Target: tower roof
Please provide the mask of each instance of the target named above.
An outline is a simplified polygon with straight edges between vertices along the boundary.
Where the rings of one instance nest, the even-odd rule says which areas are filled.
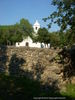
[[[40,25],[37,19],[36,22],[35,21],[34,26],[40,26]]]

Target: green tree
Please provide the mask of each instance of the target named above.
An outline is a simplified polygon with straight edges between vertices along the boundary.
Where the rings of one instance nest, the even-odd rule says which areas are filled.
[[[75,43],[75,0],[52,0],[52,5],[56,7],[56,10],[51,14],[49,14],[51,15],[47,17],[49,18],[45,18],[43,19],[44,21],[49,20],[48,28],[49,27],[50,28],[53,22],[58,24],[58,26],[59,26],[61,31],[68,29],[70,30],[70,32],[68,36],[68,38],[69,36],[71,40],[70,43],[71,44]]]
[[[29,23],[29,21],[23,18],[20,20],[20,25],[21,31],[24,37],[25,36],[31,36],[33,31],[32,25]]]
[[[7,26],[3,26],[1,27],[0,28],[0,44],[2,44],[7,45],[9,40],[9,34],[8,27]]]
[[[75,35],[71,30],[67,30],[65,33],[65,35],[66,45],[67,45],[71,46],[74,42],[75,44]]]
[[[16,44],[14,43],[22,41],[24,37],[28,36],[32,36],[32,32],[33,30],[32,26],[29,22],[29,21],[25,19],[21,19],[20,22],[21,23],[17,23],[14,25],[9,25],[5,26],[7,25],[3,26],[0,26],[0,44],[3,44],[8,45],[8,43],[12,44]]]
[[[60,37],[59,32],[54,32],[50,33],[49,37],[50,35],[50,40],[51,46],[56,47],[56,46],[60,46]]]
[[[67,28],[69,26],[75,33],[75,0],[52,0],[52,5],[56,6],[57,7],[56,11],[53,12],[49,17],[44,19],[46,21],[47,19],[51,19],[49,20],[51,21],[58,24],[61,28],[61,30],[63,30]],[[50,25],[50,24],[49,23],[49,25]]]
[[[47,29],[45,28],[40,28],[38,31],[37,41],[39,41],[39,42],[47,44],[50,43],[49,34]]]
[[[16,34],[12,34],[10,35],[10,39],[9,39],[12,45],[15,45],[16,42],[21,42],[23,40],[22,35],[21,33],[17,31]]]

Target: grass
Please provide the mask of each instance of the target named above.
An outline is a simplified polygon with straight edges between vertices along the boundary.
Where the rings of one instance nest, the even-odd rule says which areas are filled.
[[[67,91],[66,89],[66,92],[62,92],[61,94],[65,96],[68,96],[72,98],[75,98],[75,84],[67,84],[66,87]]]
[[[0,100],[33,100],[33,97],[52,97],[50,96],[55,97],[59,97],[57,96],[62,97],[60,96],[65,97],[67,97],[67,100],[74,100],[71,98],[75,98],[75,85],[70,84],[68,85],[67,86],[67,92],[59,94],[61,93],[57,92],[56,91],[51,89],[47,91],[48,90],[44,90],[43,87],[40,82],[26,78],[27,77],[20,77],[8,76],[0,74]]]

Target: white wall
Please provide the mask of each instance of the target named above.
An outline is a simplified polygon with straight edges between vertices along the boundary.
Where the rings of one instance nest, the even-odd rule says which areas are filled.
[[[16,47],[25,46],[26,46],[27,41],[28,43],[30,48],[31,47],[36,47],[41,48],[41,44],[39,42],[35,43],[33,43],[32,39],[29,37],[25,39],[21,42],[17,42],[16,45]]]
[[[26,42],[30,43],[29,44],[29,47],[33,47],[42,48],[50,48],[50,44],[46,45],[48,44],[45,45],[43,42],[41,47],[41,43],[37,42],[38,43],[33,43],[32,41],[28,41],[24,40],[26,41],[23,40],[22,42],[18,42],[16,43],[16,47],[26,46]]]

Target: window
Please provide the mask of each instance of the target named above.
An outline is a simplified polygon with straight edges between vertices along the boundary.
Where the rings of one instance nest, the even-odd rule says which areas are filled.
[[[18,46],[20,44],[18,41]]]
[[[36,29],[37,31],[37,26]]]

